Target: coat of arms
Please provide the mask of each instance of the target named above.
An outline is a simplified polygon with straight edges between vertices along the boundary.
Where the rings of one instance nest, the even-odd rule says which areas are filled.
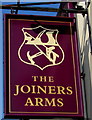
[[[24,36],[24,40],[20,47],[19,46],[18,53],[19,59],[24,63],[26,64],[35,66],[42,70],[43,70],[48,67],[57,65],[61,64],[64,60],[64,52],[62,48],[59,44],[57,40],[57,38],[59,31],[56,29],[49,29],[42,26],[37,26],[39,27],[29,28],[22,28],[22,29]]]

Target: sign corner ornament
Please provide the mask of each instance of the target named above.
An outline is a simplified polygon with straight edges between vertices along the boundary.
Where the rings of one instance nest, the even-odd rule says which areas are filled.
[[[5,53],[4,75],[5,87],[5,117],[20,116],[46,116],[79,117],[83,117],[83,109],[82,92],[81,87],[80,72],[78,54],[78,50],[76,35],[76,29],[74,29],[74,18],[55,17],[39,16],[18,15],[14,15],[6,14],[5,17],[5,46],[4,44],[5,49],[4,53]]]

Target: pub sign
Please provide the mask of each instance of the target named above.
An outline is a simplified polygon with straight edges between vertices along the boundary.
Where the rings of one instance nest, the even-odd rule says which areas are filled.
[[[68,117],[66,116],[76,117],[74,116],[82,117],[83,115],[82,95],[81,88],[80,71],[79,67],[78,48],[76,33],[75,20],[74,18],[62,17],[55,17],[24,15],[17,15],[5,14],[5,27],[4,56],[4,70],[5,88],[4,86],[5,92],[5,116],[57,116],[61,116]]]

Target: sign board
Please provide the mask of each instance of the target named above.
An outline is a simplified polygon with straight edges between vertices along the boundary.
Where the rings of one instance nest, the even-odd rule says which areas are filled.
[[[83,111],[82,98],[81,89],[80,72],[79,67],[78,50],[76,32],[75,22],[74,18],[54,17],[40,16],[14,15],[6,14],[5,17],[5,56],[4,61],[5,93],[5,116],[58,116],[62,116],[66,117],[68,116],[72,117],[76,116],[83,117]]]

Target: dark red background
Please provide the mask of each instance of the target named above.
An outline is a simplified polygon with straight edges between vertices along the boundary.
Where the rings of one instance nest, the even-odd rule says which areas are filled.
[[[32,116],[83,116],[82,98],[81,91],[79,64],[78,55],[78,51],[76,35],[76,30],[75,25],[73,21],[73,18],[63,18],[57,17],[59,18],[53,17],[40,17],[40,15],[38,20],[38,16],[24,16],[20,15],[16,16],[17,15],[10,16],[12,15],[6,15],[6,20],[5,18],[6,25],[5,34],[6,36],[5,41],[6,45],[5,50],[5,71],[6,69],[5,76],[5,87],[6,91],[5,98],[6,98],[5,103],[5,115],[14,115],[23,116],[21,115]],[[24,27],[27,28],[34,27],[38,27],[36,26],[40,25],[46,28],[51,29],[58,29],[59,31],[58,38],[58,42],[64,51],[65,55],[65,58],[62,64],[45,68],[43,71],[38,68],[35,66],[25,64],[21,62],[18,56],[18,50],[24,39],[24,36],[22,30],[20,30]],[[28,85],[51,86],[62,86],[66,87],[68,86],[72,86],[73,90],[73,94],[71,95],[62,95],[64,94],[59,95],[55,94],[55,95],[44,94],[44,93],[37,95],[39,94],[30,94],[32,93],[25,94],[21,93],[17,96],[14,96],[15,90],[15,85],[20,85],[20,86],[24,85]],[[32,98],[32,100],[37,97],[53,99],[51,98],[62,98],[63,100],[64,106],[62,107],[53,107],[49,106],[44,107],[40,106],[31,106],[25,107],[24,105],[28,97]],[[34,82],[32,78],[32,76],[54,76],[54,82]],[[71,38],[70,23],[72,26],[71,25],[72,33],[72,43],[74,44],[71,44]],[[10,67],[10,84],[9,81],[9,65]],[[10,19],[10,33],[9,30],[9,24],[8,20]],[[9,60],[9,54],[10,56],[10,65],[8,64]],[[9,44],[9,33],[10,35],[10,47]],[[73,58],[74,58],[75,67],[73,64]],[[78,102],[76,103],[76,97],[78,98]],[[30,18],[29,22],[26,20]],[[73,56],[72,51],[73,49],[74,56]],[[77,105],[78,103],[78,112],[77,109]],[[10,48],[10,54],[9,51],[9,46]],[[9,92],[9,86],[10,88],[10,93]],[[36,112],[40,112],[41,113],[36,113]],[[50,113],[45,113],[45,112],[49,112]],[[40,18],[42,21],[39,20]],[[10,94],[10,97],[8,95]],[[41,63],[42,65],[42,60]],[[75,78],[74,76],[75,73]],[[77,92],[76,90],[77,87]],[[8,107],[11,106],[10,108]],[[25,112],[30,112],[28,113]],[[10,98],[10,102],[9,101]]]

